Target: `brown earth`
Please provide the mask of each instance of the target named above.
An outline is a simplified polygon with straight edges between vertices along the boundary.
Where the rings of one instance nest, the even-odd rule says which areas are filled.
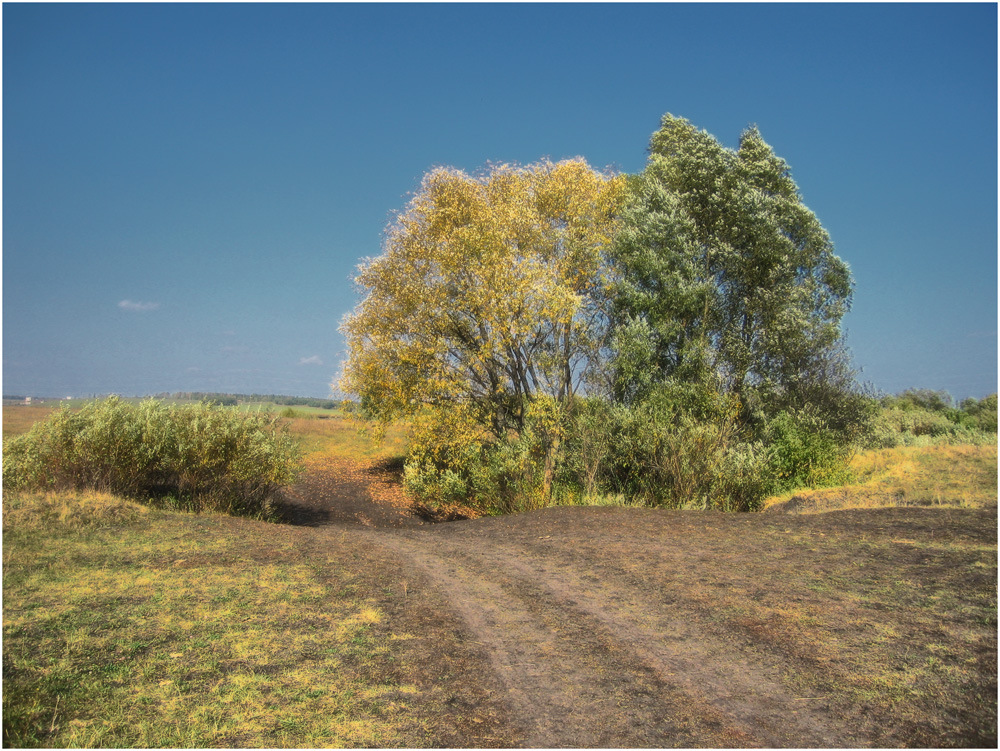
[[[304,556],[327,545],[350,546],[361,576],[387,616],[385,627],[405,635],[396,679],[419,686],[412,710],[425,721],[426,745],[448,747],[997,747],[996,510],[872,509],[809,515],[757,515],[614,508],[555,508],[507,517],[433,523],[415,514],[398,486],[399,466],[323,460],[316,460],[287,496],[287,518],[315,532],[303,537]]]

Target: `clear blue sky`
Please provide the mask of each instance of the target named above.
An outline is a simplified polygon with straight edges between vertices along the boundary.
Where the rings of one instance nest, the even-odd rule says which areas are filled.
[[[345,350],[337,325],[358,300],[350,278],[359,259],[379,254],[382,230],[428,169],[442,164],[473,170],[489,162],[582,156],[595,166],[637,172],[645,165],[647,141],[666,111],[686,118],[732,147],[752,123],[783,159],[856,277],[855,305],[844,324],[862,379],[889,393],[912,387],[946,389],[958,398],[987,395],[997,388],[997,8],[995,4],[798,4],[204,5],[69,5],[3,4],[3,392],[52,396],[197,390],[327,396]]]

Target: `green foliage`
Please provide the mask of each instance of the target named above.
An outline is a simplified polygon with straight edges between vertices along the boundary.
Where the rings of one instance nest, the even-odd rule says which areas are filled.
[[[404,485],[415,498],[432,508],[466,504],[486,514],[502,514],[539,508],[551,501],[553,476],[556,470],[554,445],[561,433],[562,416],[554,400],[541,398],[526,408],[525,426],[520,433],[509,431],[502,439],[496,439],[491,432],[479,429],[471,413],[462,409],[426,411],[416,423],[404,474]]]
[[[908,389],[897,395],[885,397],[883,401],[884,406],[905,411],[923,411],[941,413],[950,412],[954,407],[954,400],[948,392],[925,389]]]
[[[834,254],[831,240],[815,216],[803,203],[786,163],[775,155],[754,127],[744,133],[736,150],[724,148],[715,138],[684,120],[666,114],[651,141],[649,161],[644,171],[629,182],[629,199],[610,251],[619,277],[614,295],[619,398],[638,399],[656,383],[671,379],[692,380],[690,373],[708,370],[723,377],[722,389],[739,399],[744,423],[757,404],[778,394],[803,406],[811,389],[840,341],[840,320],[851,304],[852,284],[848,266]]]
[[[944,391],[910,389],[897,395],[882,397],[880,412],[875,421],[866,445],[871,448],[893,448],[899,446],[925,446],[937,444],[952,444],[988,445],[996,443],[997,425],[997,395],[993,394],[981,400],[970,398],[956,406],[950,394]]]
[[[643,500],[649,505],[683,508],[713,508],[727,510],[753,510],[763,497],[754,478],[762,457],[759,447],[741,444],[737,439],[737,402],[731,398],[716,394],[713,403],[706,404],[706,393],[678,384],[668,384],[640,403],[615,408],[611,423],[613,452],[609,459],[608,484],[611,490]]]
[[[674,381],[659,386],[642,400],[629,404],[594,398],[577,401],[567,425],[564,448],[560,454],[559,489],[556,495],[569,500],[620,497],[646,505],[679,508],[711,508],[729,510],[751,510],[758,506],[769,486],[761,480],[768,456],[762,444],[740,440],[737,420],[738,402],[710,388]]]
[[[27,432],[4,443],[3,482],[7,490],[99,490],[142,501],[171,499],[172,504],[193,510],[216,510],[239,515],[268,516],[274,491],[292,481],[297,470],[297,448],[293,439],[268,415],[237,412],[204,404],[169,407],[151,399],[136,405],[115,397],[89,404],[77,412],[63,409]]]
[[[826,484],[842,476],[854,448],[871,432],[877,409],[874,399],[858,386],[841,338],[840,320],[851,304],[852,282],[848,266],[834,254],[830,237],[803,202],[789,169],[753,127],[742,135],[738,149],[729,149],[682,118],[666,115],[652,139],[646,170],[629,180],[629,197],[610,253],[618,275],[614,293],[614,395],[630,408],[621,413],[613,477],[617,486],[657,504],[754,509],[766,493],[795,484]]]
[[[770,452],[767,472],[774,481],[774,492],[800,487],[822,487],[843,483],[849,478],[848,465],[854,452],[854,447],[826,425],[824,420],[811,411],[805,410],[796,412],[782,412],[769,422],[767,429]]]
[[[998,407],[997,394],[992,394],[981,400],[970,398],[963,401],[961,405],[962,423],[973,429],[986,433],[996,434],[998,429]]]
[[[618,418],[618,409],[605,399],[595,398],[582,398],[575,401],[566,432],[563,461],[560,474],[562,485],[575,488],[585,501],[605,494],[609,490],[607,480],[608,468],[613,456],[614,440],[612,427]]]
[[[594,503],[612,497],[647,506],[753,511],[776,486],[773,452],[761,441],[739,440],[736,416],[739,407],[732,398],[684,384],[660,385],[653,396],[628,406],[597,397],[577,398],[569,411],[560,410],[554,400],[542,400],[528,408],[525,428],[519,433],[509,432],[502,441],[474,428],[474,421],[453,412],[427,412],[416,427],[404,474],[405,488],[420,502],[434,508],[465,504],[490,515],[530,510],[554,503]]]

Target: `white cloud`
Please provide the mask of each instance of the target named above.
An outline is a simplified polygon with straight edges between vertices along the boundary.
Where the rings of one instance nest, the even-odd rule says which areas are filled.
[[[322,365],[323,363],[319,356],[313,355],[315,356],[301,358],[299,362],[300,365]]]
[[[127,311],[138,312],[146,312],[154,310],[160,307],[160,303],[154,302],[138,302],[125,299],[118,303],[119,308]]]

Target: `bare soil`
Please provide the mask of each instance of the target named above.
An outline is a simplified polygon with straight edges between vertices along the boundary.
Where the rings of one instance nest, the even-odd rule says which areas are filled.
[[[413,709],[424,721],[427,735],[416,743],[442,747],[997,747],[996,509],[866,509],[810,515],[732,514],[615,508],[553,508],[515,516],[435,523],[415,513],[398,486],[399,465],[347,463],[331,459],[315,462],[287,495],[287,520],[315,531],[302,539],[304,557],[328,545],[351,546],[361,576],[387,616],[385,628],[406,634],[397,678],[420,687]]]

